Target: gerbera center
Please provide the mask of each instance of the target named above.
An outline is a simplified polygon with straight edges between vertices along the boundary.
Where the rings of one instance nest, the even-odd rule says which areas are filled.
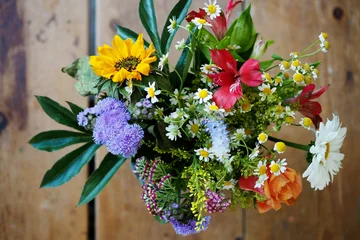
[[[199,93],[199,97],[202,98],[206,98],[208,95],[208,91],[205,89],[201,90]]]
[[[261,166],[259,169],[259,175],[264,175],[265,174],[267,169],[266,166]]]
[[[198,133],[199,131],[199,125],[197,124],[192,124],[191,127],[191,131],[195,133]]]
[[[280,169],[279,165],[277,164],[273,164],[270,168],[273,173],[275,173],[279,171]]]
[[[149,88],[148,91],[148,93],[151,98],[155,97],[155,90],[153,88]]]
[[[202,157],[207,158],[208,158],[209,154],[208,152],[204,150],[200,150],[199,152]]]
[[[216,12],[217,9],[215,5],[211,4],[209,5],[208,6],[208,12],[211,14],[217,13]]]
[[[118,71],[122,70],[120,69],[122,68],[126,69],[128,71],[132,71],[136,69],[137,65],[141,62],[139,58],[133,56],[129,56],[129,57],[119,60],[115,63],[114,68]]]
[[[326,161],[328,159],[330,151],[330,143],[327,142],[326,144],[325,159]]]

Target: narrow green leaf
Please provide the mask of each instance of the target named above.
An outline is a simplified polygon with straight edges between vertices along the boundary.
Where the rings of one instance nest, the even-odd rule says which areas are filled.
[[[136,41],[138,37],[139,34],[138,34],[127,28],[123,27],[119,25],[116,25],[117,33],[123,40],[130,38],[134,41]],[[144,39],[144,43],[147,48],[150,44],[145,40]]]
[[[76,132],[67,131],[61,130],[54,130],[52,131],[42,132],[38,134],[29,141],[29,142],[35,149],[51,152],[58,150],[71,145],[83,142],[88,142],[92,140],[92,136],[89,134],[91,133],[87,134]]]
[[[272,54],[271,57],[272,58],[275,60],[279,60],[280,61],[284,60],[280,55],[276,54]]]
[[[313,68],[317,68],[321,63],[321,61],[320,61],[313,63],[309,64],[309,65],[315,67]]]
[[[108,153],[103,160],[100,165],[91,175],[87,181],[82,192],[78,205],[79,206],[85,204],[89,202],[97,196],[107,184],[113,176],[126,160],[125,158]]]
[[[73,63],[66,67],[62,68],[62,72],[66,73],[77,80],[75,87],[79,94],[83,96],[93,95],[98,93],[96,86],[99,81],[98,77],[96,76],[91,67],[89,61],[89,57],[83,57],[74,61]]]
[[[167,28],[168,27],[170,23],[170,18],[171,20],[174,16],[176,20],[178,25],[180,25],[185,18],[187,14],[189,8],[192,2],[192,0],[179,0],[179,1],[174,7],[169,14],[164,26],[162,33],[161,40],[161,44],[163,52],[165,53],[169,51],[172,41],[178,29],[178,27],[171,33],[170,34]]]
[[[166,224],[167,222],[163,219],[162,219],[158,216],[153,216],[156,221],[161,224]]]
[[[48,116],[57,122],[63,125],[76,129],[80,131],[86,132],[86,131],[83,127],[79,126],[76,117],[71,111],[49,98],[44,96],[36,96],[37,99],[42,108]]]
[[[271,66],[275,60],[273,59],[274,60],[269,60],[261,62],[260,63],[260,69],[265,70]]]
[[[96,151],[101,145],[94,144],[93,142],[90,142],[71,152],[60,159],[55,163],[51,169],[47,171],[42,181],[41,186],[43,188],[57,187],[67,182],[79,173],[82,167],[90,161],[94,155]]]
[[[155,13],[153,0],[140,0],[139,7],[139,14],[141,21],[149,36],[153,43],[156,50],[159,54],[162,54],[160,37],[159,36],[157,28],[156,15]]]
[[[77,116],[80,112],[84,111],[84,109],[77,105],[68,101],[66,101],[74,115]]]

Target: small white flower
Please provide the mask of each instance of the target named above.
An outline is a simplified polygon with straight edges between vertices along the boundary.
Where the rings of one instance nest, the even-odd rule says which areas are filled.
[[[286,150],[286,144],[283,142],[278,142],[274,145],[274,149],[277,153],[281,154],[285,152]]]
[[[271,75],[268,73],[263,73],[262,76],[263,81],[266,82],[271,82],[272,80]]]
[[[283,80],[280,76],[276,76],[278,77],[275,77],[274,81],[274,85],[276,86],[280,85],[278,86],[282,86],[283,82]]]
[[[286,106],[285,109],[285,113],[287,116],[291,116],[291,117],[295,118],[295,113],[296,115],[295,111],[291,110],[292,109],[288,106]]]
[[[294,58],[298,58],[298,53],[296,52],[292,52],[291,54],[290,52],[290,57]]]
[[[200,89],[200,87],[195,95],[194,99],[198,99],[200,104],[203,103],[204,103],[210,100],[211,98],[212,100],[212,93],[210,92],[206,89]]]
[[[211,26],[209,27],[213,26],[204,19],[202,19],[197,17],[193,19],[192,22],[196,25],[198,29],[202,29],[203,26]]]
[[[209,19],[215,19],[215,18],[220,16],[221,10],[220,6],[218,5],[217,4],[217,0],[214,0],[213,2],[210,0],[209,1],[209,3],[205,3],[205,6],[207,7],[202,8],[206,11],[207,15],[211,18]]]
[[[225,190],[234,190],[234,188],[237,182],[237,180],[233,179],[232,179],[228,181],[224,181],[222,189]]]
[[[285,72],[289,70],[290,68],[290,63],[287,61],[282,61],[279,65],[281,71]]]
[[[146,86],[145,91],[147,91],[147,95],[146,98],[150,98],[152,103],[155,103],[159,101],[157,97],[155,97],[161,93],[161,91],[160,90],[156,90],[155,87],[155,83],[154,81],[151,85],[149,82],[149,87],[147,87]]]
[[[175,140],[176,142],[178,136],[179,137],[181,138],[181,132],[178,126],[174,125],[175,124],[171,124],[165,128],[167,132],[166,135],[170,140],[174,141]]]
[[[265,143],[268,139],[268,135],[265,133],[260,133],[257,138],[258,142],[261,144]]]
[[[160,60],[158,66],[158,68],[162,71],[164,67],[168,62],[169,52],[165,54],[160,58]]]
[[[326,41],[325,41],[321,43],[320,42],[320,47],[322,52],[327,53],[331,46],[330,42]]]
[[[303,118],[301,118],[300,122],[298,123],[308,130],[311,130],[312,123],[313,124],[311,119],[307,117]]]
[[[170,20],[169,18],[170,23],[167,27],[169,33],[175,32],[174,31],[177,27],[177,21],[175,16],[173,16]]]
[[[297,84],[301,86],[305,84],[304,82],[305,78],[303,74],[298,71],[293,75],[293,81]]]
[[[222,69],[220,68],[214,64],[203,64],[200,68],[201,72],[205,74],[212,74],[217,73]]]
[[[291,70],[296,71],[301,69],[301,62],[297,59],[291,62],[291,67],[290,65]]]
[[[328,34],[324,32],[321,32],[319,36],[319,40],[322,42],[325,42],[328,38]]]
[[[311,75],[312,73],[312,76],[315,80],[319,78],[320,73],[318,69],[312,67],[312,68],[311,71],[312,69]]]
[[[214,84],[213,82],[207,75],[203,74],[201,76],[201,80],[200,78],[201,82],[202,82],[208,87],[212,88]]]
[[[267,171],[267,166],[266,161],[259,161],[257,167],[254,172],[254,175],[257,176],[258,176],[258,180],[256,181],[255,188],[261,188],[264,184],[265,180],[269,179],[268,178]]]
[[[194,121],[189,121],[188,125],[187,123],[187,128],[189,131],[192,137],[193,138],[198,135],[199,135],[200,131],[200,125],[198,120],[196,119],[192,120]]]
[[[260,146],[257,144],[255,148],[254,148],[252,152],[249,156],[249,159],[252,160],[256,158],[257,157],[258,157],[260,151],[259,148]]]
[[[244,140],[249,136],[247,136],[244,128],[238,128],[240,129],[236,129],[236,130],[231,137],[232,140],[238,142],[242,141],[240,140]]]
[[[263,101],[268,97],[272,95],[276,90],[276,87],[272,88],[271,88],[269,84],[267,84],[263,83],[262,85],[257,88],[261,91],[259,94],[261,97],[261,101]]]
[[[184,88],[183,91],[182,90],[181,95],[178,89],[175,89],[173,93],[175,94],[172,97],[171,95],[170,102],[171,104],[176,106],[180,100],[185,100],[187,96],[186,95],[186,91]]]
[[[339,117],[333,114],[333,120],[327,120],[326,124],[321,122],[319,129],[316,133],[316,138],[315,143],[310,149],[310,153],[313,154],[312,162],[302,176],[308,180],[311,184],[311,187],[317,190],[323,190],[330,182],[330,180],[333,181],[334,176],[338,173],[341,167],[344,154],[340,153],[340,149],[342,146],[347,130],[345,127],[341,127]]]
[[[181,50],[185,48],[186,47],[186,43],[185,39],[183,39],[179,41],[178,40],[175,46],[176,50]]]
[[[286,160],[285,158],[281,160],[279,158],[277,162],[272,161],[270,165],[270,172],[274,174],[275,176],[279,176],[280,174],[285,172],[286,170],[287,162],[286,164]]]
[[[217,106],[215,102],[209,103],[211,102],[207,102],[205,106],[205,111],[210,114],[215,112],[219,112],[224,113],[225,111],[224,109]]]
[[[194,151],[197,153],[195,154],[199,156],[199,159],[205,162],[208,162],[213,156],[209,151],[207,148],[201,148]]]
[[[131,80],[127,80],[127,86],[125,88],[126,92],[130,94],[131,95],[133,91],[133,84]]]

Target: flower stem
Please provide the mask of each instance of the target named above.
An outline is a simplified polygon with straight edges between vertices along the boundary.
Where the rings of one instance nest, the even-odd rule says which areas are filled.
[[[309,151],[310,147],[310,146],[300,144],[288,141],[287,141],[280,139],[270,136],[267,138],[271,141],[276,142],[282,142],[286,144],[287,146],[295,148],[306,151]]]

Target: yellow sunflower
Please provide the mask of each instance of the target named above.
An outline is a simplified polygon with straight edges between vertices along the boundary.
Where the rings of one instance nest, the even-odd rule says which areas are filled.
[[[142,75],[148,76],[150,71],[150,63],[157,61],[157,57],[152,55],[155,51],[152,43],[147,50],[144,46],[143,34],[140,34],[135,43],[130,39],[122,40],[119,36],[115,36],[112,42],[112,47],[106,45],[98,47],[98,52],[100,56],[90,56],[90,64],[96,75],[110,79],[114,82],[122,83],[126,79],[130,81],[133,80],[142,80]]]

